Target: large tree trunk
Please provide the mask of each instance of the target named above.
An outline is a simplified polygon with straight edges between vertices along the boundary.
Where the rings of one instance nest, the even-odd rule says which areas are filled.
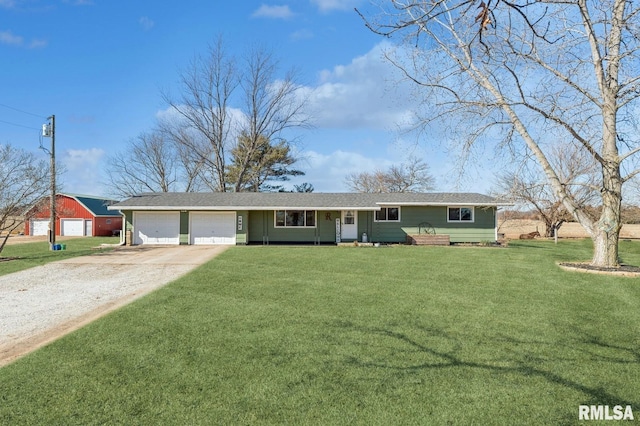
[[[592,265],[606,267],[615,267],[619,266],[618,246],[619,235],[621,227],[622,180],[620,174],[620,167],[618,162],[614,160],[607,162],[603,169],[603,179],[602,210],[600,218],[594,225],[592,229],[591,237],[594,244],[594,252],[592,261]]]
[[[606,267],[615,267],[619,266],[618,257],[618,249],[619,229],[607,232],[606,230],[598,230],[596,234],[592,239],[594,245],[593,258],[591,264],[595,266]]]

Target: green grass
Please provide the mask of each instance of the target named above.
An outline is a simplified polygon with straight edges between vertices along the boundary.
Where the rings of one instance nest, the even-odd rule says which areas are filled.
[[[199,269],[156,292],[0,370],[0,424],[267,424],[456,425],[577,424],[579,404],[632,405],[637,422],[640,410],[640,280],[562,271],[554,262],[584,260],[590,257],[589,241],[538,242],[518,242],[508,248],[418,247],[347,248],[339,247],[234,247]],[[626,262],[640,265],[640,243],[622,242],[622,254]]]
[[[9,261],[0,261],[0,276],[30,268],[35,266],[39,266],[50,262],[78,256],[87,255],[96,251],[92,248],[105,244],[116,244],[120,241],[118,237],[81,237],[59,241],[67,246],[64,251],[50,251],[48,242],[43,242],[23,243],[6,245],[0,254],[0,258],[19,258]]]

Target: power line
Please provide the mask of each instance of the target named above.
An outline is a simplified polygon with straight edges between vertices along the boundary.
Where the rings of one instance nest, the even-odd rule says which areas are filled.
[[[37,131],[41,129],[37,128],[14,123],[2,120],[0,120],[0,123],[3,123],[18,127],[24,128],[32,130],[36,130]]]
[[[44,115],[36,114],[18,109],[4,104],[0,103],[0,106],[9,109],[25,114],[40,118],[46,118]]]

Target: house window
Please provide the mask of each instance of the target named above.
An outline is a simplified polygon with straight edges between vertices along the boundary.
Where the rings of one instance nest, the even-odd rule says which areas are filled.
[[[352,225],[355,224],[355,216],[354,211],[350,210],[346,212],[344,216],[344,224],[348,225]]]
[[[111,224],[111,219],[106,219],[106,224],[109,225]]]
[[[275,213],[275,227],[316,227],[316,211],[312,210],[277,210]]]
[[[384,207],[375,212],[375,222],[400,222],[400,207]]]
[[[448,213],[447,222],[474,222],[474,211],[473,207],[448,207]]]

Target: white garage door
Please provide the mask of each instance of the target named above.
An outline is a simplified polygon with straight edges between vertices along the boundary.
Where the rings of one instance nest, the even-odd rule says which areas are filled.
[[[236,239],[235,224],[236,216],[235,212],[190,212],[190,244],[199,245],[211,244],[220,245],[236,245]]]
[[[134,244],[179,244],[180,230],[180,216],[179,212],[134,212]]]
[[[48,235],[50,220],[32,220],[30,226],[30,235],[35,236],[44,236]]]
[[[61,219],[61,235],[66,236],[84,236],[84,219]]]

